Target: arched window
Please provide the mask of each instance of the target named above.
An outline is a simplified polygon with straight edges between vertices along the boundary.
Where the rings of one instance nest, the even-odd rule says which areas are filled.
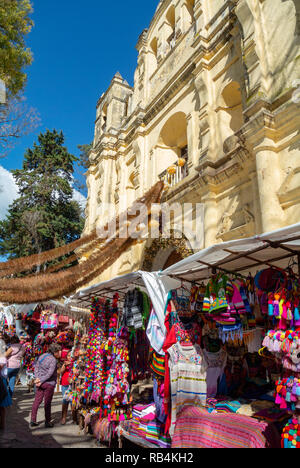
[[[156,152],[157,170],[157,174],[160,179],[169,182],[171,186],[175,185],[188,175],[188,153],[187,130],[187,120],[185,112],[177,112],[169,118],[161,130],[159,138]],[[177,169],[175,174],[170,177],[167,172],[168,166],[175,165]],[[181,159],[184,159],[184,164],[179,164],[179,163]]]
[[[102,132],[105,132],[107,127],[107,110],[108,108],[107,103],[103,106],[102,115],[102,121],[101,126]]]
[[[150,47],[152,51],[156,58],[157,58],[158,46],[158,41],[156,37],[154,37],[151,42]]]
[[[220,102],[218,109],[220,121],[221,136],[223,145],[226,140],[240,130],[244,122],[242,99],[242,95],[239,82],[233,81],[226,85],[221,94],[219,102]]]
[[[158,41],[157,37],[154,37],[151,42],[150,45],[150,53],[148,54],[149,58],[148,67],[149,65],[149,72],[150,76],[154,73],[157,67],[158,63]]]
[[[238,82],[234,81],[227,85],[224,89],[222,93],[222,104],[221,102],[222,111],[226,113],[229,127],[232,132],[233,133],[237,132],[243,124],[242,96],[240,86]]]
[[[170,30],[171,33],[167,40],[169,45],[171,49],[175,46],[176,41],[175,32],[175,26],[176,22],[175,15],[175,7],[173,4],[168,11],[166,15],[166,18],[169,24],[171,29]]]

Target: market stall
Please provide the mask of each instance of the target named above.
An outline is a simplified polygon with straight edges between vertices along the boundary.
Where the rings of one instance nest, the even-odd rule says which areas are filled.
[[[153,404],[153,387],[152,370],[149,364],[150,346],[147,337],[147,328],[150,314],[155,315],[155,320],[164,330],[164,307],[170,290],[181,282],[167,278],[158,280],[157,273],[137,272],[99,284],[81,291],[67,300],[65,304],[71,307],[91,307],[92,314],[86,347],[81,352],[81,357],[75,367],[73,374],[73,391],[71,396],[72,406],[80,415],[81,425],[88,426],[100,442],[111,442],[116,429],[120,424],[132,419],[136,407],[139,403],[142,410],[146,408],[147,418],[155,419],[155,408]],[[152,443],[142,439],[147,446]]]
[[[298,430],[295,405],[277,408],[274,396],[275,384],[283,373],[283,362],[272,354],[262,343],[269,330],[282,328],[291,333],[297,332],[299,326],[296,306],[299,294],[300,224],[268,234],[216,245],[200,252],[159,273],[136,272],[80,291],[65,303],[70,307],[92,307],[90,327],[81,367],[81,384],[73,389],[73,400],[82,411],[85,426],[91,429],[98,440],[110,442],[116,435],[147,447],[151,444],[162,447],[198,447],[227,446],[221,436],[215,443],[216,434],[224,434],[230,425],[243,426],[243,432],[231,435],[231,446],[239,445],[239,440],[248,440],[251,446],[272,447],[278,445],[278,437],[289,420],[288,432]],[[275,294],[283,290],[292,302],[289,307],[274,310]],[[189,429],[191,420],[197,436],[193,438]],[[200,437],[204,427],[209,429]],[[300,378],[296,372],[294,379]]]
[[[34,374],[34,363],[39,356],[47,351],[49,346],[55,342],[61,345],[64,351],[63,355],[72,348],[78,334],[83,335],[89,320],[89,311],[78,309],[71,310],[62,303],[55,301],[49,301],[47,302],[22,305],[15,304],[9,308],[13,310],[12,315],[12,334],[17,334],[22,341],[26,351],[22,363],[19,377],[22,384],[28,386],[29,390],[33,390]],[[6,324],[2,329],[3,333],[7,335],[10,331]],[[58,379],[57,391],[60,391],[60,382]]]
[[[199,414],[195,421],[196,406],[191,402],[190,408],[185,408],[177,413],[175,433],[171,444],[175,447],[206,447],[225,447],[228,442],[228,429],[228,414],[220,417],[220,413],[231,413],[232,423],[243,414],[261,423],[268,423],[284,434],[282,443],[283,447],[299,447],[299,441],[299,368],[295,362],[299,353],[299,328],[300,322],[299,309],[300,287],[299,281],[300,265],[300,224],[252,238],[228,242],[210,247],[166,269],[162,274],[174,277],[192,285],[194,303],[200,302],[200,307],[205,324],[204,330],[209,336],[220,340],[227,354],[227,365],[224,372],[227,391],[219,387],[213,400],[207,399],[207,407],[210,415]],[[210,376],[217,371],[214,362],[208,362],[207,375],[207,397],[211,391]],[[215,349],[208,360],[214,361],[218,353]],[[271,442],[266,439],[266,446],[271,446],[275,439]],[[291,418],[284,431],[285,422]],[[277,391],[276,400],[274,396],[275,386]],[[246,419],[243,424],[249,427],[250,419],[248,425]],[[231,440],[231,447],[236,445]],[[228,393],[228,383],[231,387]],[[235,435],[238,440],[238,430]],[[266,430],[260,432],[267,434]]]

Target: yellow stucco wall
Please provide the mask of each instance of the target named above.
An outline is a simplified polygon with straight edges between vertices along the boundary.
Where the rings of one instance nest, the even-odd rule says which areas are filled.
[[[298,0],[165,0],[160,2],[149,28],[142,33],[137,43],[138,61],[133,88],[117,73],[109,88],[98,101],[94,145],[90,156],[91,166],[87,174],[88,194],[85,233],[90,232],[97,223],[103,224],[112,214],[99,207],[112,201],[121,212],[159,180],[161,173],[177,160],[182,148],[187,145],[189,175],[171,188],[164,197],[167,202],[196,202],[204,204],[204,239],[199,249],[215,243],[269,231],[300,221],[300,121],[299,108],[300,66],[299,33],[300,9]],[[97,281],[142,268],[145,245],[140,244],[119,258]]]

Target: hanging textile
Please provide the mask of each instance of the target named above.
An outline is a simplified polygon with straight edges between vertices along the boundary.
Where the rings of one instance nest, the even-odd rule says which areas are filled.
[[[203,355],[200,347],[196,346],[183,346],[179,343],[175,343],[172,347],[168,349],[171,387],[172,409],[170,432],[171,437],[174,433],[177,415],[185,406],[191,404],[194,406],[206,406],[207,388],[206,379],[207,363]]]

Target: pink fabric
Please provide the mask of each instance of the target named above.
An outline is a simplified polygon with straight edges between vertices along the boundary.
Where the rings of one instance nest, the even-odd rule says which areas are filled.
[[[178,415],[174,436],[172,442],[172,448],[280,448],[280,438],[278,433],[275,428],[267,423],[242,415],[232,414],[210,414],[204,409],[196,407],[187,407]]]
[[[23,345],[19,344],[14,344],[9,347],[13,350],[12,354],[8,359],[8,363],[7,367],[10,369],[16,369],[21,367],[21,362],[23,357],[25,353],[25,349]]]

